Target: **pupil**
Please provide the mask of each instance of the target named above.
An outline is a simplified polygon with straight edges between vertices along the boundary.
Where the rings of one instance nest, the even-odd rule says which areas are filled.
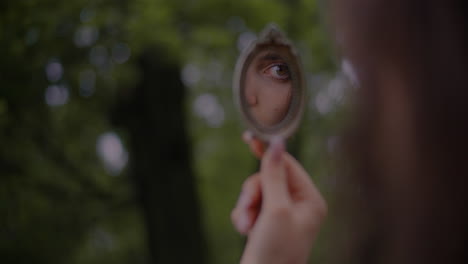
[[[287,70],[285,66],[283,65],[278,65],[276,68],[276,70],[277,74],[283,76],[281,75],[285,75],[287,74]]]

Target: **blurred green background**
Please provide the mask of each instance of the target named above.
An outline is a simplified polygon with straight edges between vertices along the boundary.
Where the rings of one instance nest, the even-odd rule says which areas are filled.
[[[255,171],[258,164],[241,140],[243,127],[232,100],[231,87],[233,68],[238,54],[268,22],[276,22],[295,43],[300,52],[308,82],[308,105],[301,129],[289,142],[288,148],[303,164],[326,197],[332,197],[336,182],[331,159],[337,140],[336,132],[343,119],[339,109],[343,100],[344,86],[328,28],[324,2],[311,0],[236,0],[70,0],[66,1],[38,0],[9,0],[0,2],[0,263],[237,263],[246,240],[236,233],[230,222],[230,214],[244,179]],[[329,223],[316,244],[311,263],[326,263]]]

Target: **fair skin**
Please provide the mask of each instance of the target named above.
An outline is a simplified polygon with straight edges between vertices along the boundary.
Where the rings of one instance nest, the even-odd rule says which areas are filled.
[[[261,167],[259,172],[251,176],[244,182],[239,200],[231,215],[233,223],[237,230],[248,238],[241,261],[242,264],[302,264],[306,263],[313,243],[318,233],[319,228],[327,213],[327,204],[305,170],[292,156],[285,151],[284,143],[280,138],[273,141],[265,153],[263,143],[252,137],[247,131],[244,135],[244,140],[248,144],[255,156],[261,159]]]
[[[253,59],[246,72],[245,89],[245,97],[252,115],[258,123],[264,126],[272,126],[277,124],[282,121],[288,110],[291,99],[292,89],[292,82],[288,66],[284,58],[288,56],[287,48],[281,47],[277,47],[273,46],[261,52]]]

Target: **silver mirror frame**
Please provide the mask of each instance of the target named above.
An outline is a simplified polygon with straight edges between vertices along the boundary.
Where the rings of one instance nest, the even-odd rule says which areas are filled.
[[[233,80],[233,89],[234,99],[243,121],[254,135],[264,141],[268,142],[274,137],[279,136],[285,139],[290,137],[297,129],[301,121],[305,106],[306,98],[306,84],[299,56],[295,48],[285,35],[279,29],[275,24],[268,24],[260,34],[258,39],[254,41],[245,49],[241,53],[236,63]],[[282,46],[287,48],[292,59],[287,61],[288,66],[290,69],[293,89],[293,93],[289,109],[284,119],[279,123],[273,126],[269,127],[262,126],[256,122],[254,118],[248,110],[249,108],[244,93],[244,86],[247,68],[258,53],[262,51],[265,46]]]

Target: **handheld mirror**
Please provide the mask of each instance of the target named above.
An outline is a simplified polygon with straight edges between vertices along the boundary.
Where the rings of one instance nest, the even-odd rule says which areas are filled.
[[[305,82],[297,53],[292,44],[280,30],[275,25],[270,24],[260,33],[259,38],[244,49],[238,59],[235,70],[233,82],[233,90],[235,99],[242,117],[249,130],[262,140],[268,142],[275,136],[286,138],[290,137],[296,130],[301,119],[305,104]]]

